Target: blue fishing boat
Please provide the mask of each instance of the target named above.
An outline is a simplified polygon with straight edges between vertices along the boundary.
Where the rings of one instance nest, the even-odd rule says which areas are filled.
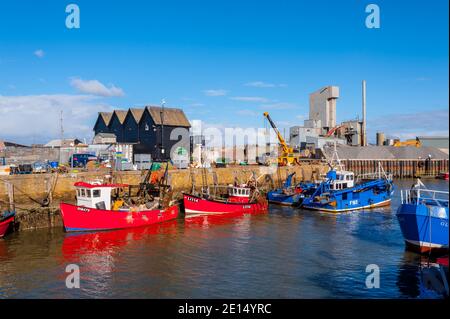
[[[270,203],[289,206],[298,206],[302,203],[304,198],[309,195],[316,185],[315,183],[300,183],[296,185],[292,185],[293,176],[295,175],[295,171],[294,173],[289,174],[287,178],[282,187],[274,190],[267,193],[267,198]]]
[[[448,225],[449,217],[449,210],[448,206],[449,200],[449,192],[444,191],[428,190],[422,182],[420,180],[409,190],[401,190],[401,204],[397,211],[397,216],[407,248],[422,253],[448,253],[449,233]]]
[[[326,175],[325,180],[319,185],[311,196],[305,198],[301,206],[303,208],[335,213],[372,208],[389,205],[394,189],[392,174],[386,174],[379,163],[377,171],[373,173],[360,175],[356,177],[353,172],[344,170],[344,168],[340,161],[335,148],[334,154],[329,164],[330,170]]]

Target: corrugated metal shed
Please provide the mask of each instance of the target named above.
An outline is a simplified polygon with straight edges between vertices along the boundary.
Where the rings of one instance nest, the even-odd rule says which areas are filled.
[[[423,146],[430,146],[439,148],[448,149],[449,147],[449,137],[447,136],[418,136],[419,141],[421,142]]]
[[[190,123],[182,110],[177,108],[166,108],[165,106],[163,115],[164,121],[164,125],[186,127],[190,127]],[[147,110],[148,110],[156,125],[161,125],[162,123],[161,118],[161,114],[162,108],[154,106],[147,106]]]
[[[399,159],[416,160],[420,158],[425,160],[430,154],[432,159],[448,159],[448,154],[445,153],[434,147],[428,147],[424,146],[420,147],[408,146],[401,147],[387,146],[376,146],[356,147],[344,145],[337,145],[336,148],[340,159],[380,160]],[[324,155],[328,158],[332,157],[334,146],[326,146],[323,150]]]

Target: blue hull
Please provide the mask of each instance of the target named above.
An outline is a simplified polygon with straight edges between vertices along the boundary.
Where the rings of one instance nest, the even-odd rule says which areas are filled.
[[[287,195],[278,190],[274,191],[268,192],[267,197],[269,203],[280,204],[278,205],[296,206],[301,204],[304,198],[305,197],[301,194],[297,194]]]
[[[392,187],[386,187],[383,181],[380,180],[375,182],[369,182],[357,185],[353,187],[337,191],[329,191],[317,192],[303,201],[302,207],[307,209],[318,210],[337,213],[362,209],[372,208],[389,205],[391,200],[392,191]],[[323,196],[326,192],[328,196]]]
[[[448,250],[449,235],[448,224],[448,218],[449,214],[448,207],[443,207],[421,204],[417,205],[412,203],[410,204],[403,204],[398,208],[397,215],[403,236],[408,247],[412,248],[421,252],[426,252],[436,250]]]

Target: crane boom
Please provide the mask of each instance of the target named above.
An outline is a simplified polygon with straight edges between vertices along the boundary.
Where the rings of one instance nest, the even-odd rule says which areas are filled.
[[[290,150],[282,135],[281,134],[275,124],[272,120],[268,112],[264,112],[263,114],[267,119],[275,132],[277,135],[279,142],[281,145],[285,153],[290,153]]]

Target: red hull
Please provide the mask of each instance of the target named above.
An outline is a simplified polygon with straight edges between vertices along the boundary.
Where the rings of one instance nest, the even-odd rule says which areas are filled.
[[[214,214],[241,213],[255,213],[265,211],[267,211],[268,207],[268,203],[265,199],[259,202],[253,203],[224,202],[213,200],[204,199],[200,197],[188,194],[184,194],[184,205],[186,217],[188,217],[195,215]]]
[[[66,232],[81,231],[89,231],[108,230],[141,227],[163,222],[177,218],[179,211],[178,206],[172,206],[164,210],[154,210],[135,212],[129,212],[101,210],[62,203],[60,205],[62,219]]]
[[[10,226],[13,222],[14,220],[14,216],[10,217],[5,220],[0,222],[0,238],[4,237],[4,236],[7,232]]]

